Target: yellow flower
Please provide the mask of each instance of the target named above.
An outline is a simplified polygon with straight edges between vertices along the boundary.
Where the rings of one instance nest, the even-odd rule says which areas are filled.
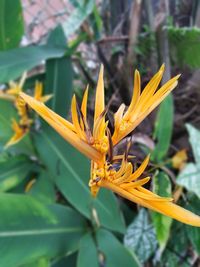
[[[9,88],[4,90],[1,90],[0,93],[0,99],[2,99],[9,100],[14,102],[18,96],[19,94],[22,90],[27,74],[25,73],[24,73],[21,78],[19,82],[20,83],[16,83],[12,81],[9,82]]]
[[[42,93],[43,95],[43,84],[40,82],[36,81],[34,92],[34,97],[35,99],[44,103],[48,101],[48,100],[52,98],[52,95],[47,95],[43,96]]]
[[[6,89],[7,90],[3,93],[8,96],[13,96],[15,100],[15,96],[16,98],[22,90],[23,86],[27,76],[27,73],[26,72],[24,73],[23,74],[19,82],[20,83],[18,83],[11,81],[9,83],[9,87],[10,88]]]
[[[6,90],[0,93],[0,98],[13,101],[16,109],[20,118],[19,122],[17,123],[15,119],[12,120],[12,129],[14,133],[14,134],[6,144],[5,147],[6,148],[17,143],[26,135],[29,130],[32,123],[32,121],[29,117],[28,107],[25,101],[20,97],[19,98],[19,93],[22,92],[23,87],[26,77],[26,73],[24,73],[22,77],[19,82],[19,83],[10,82],[9,85],[10,87]],[[40,101],[45,103],[47,101],[53,96],[51,95],[42,96],[43,91],[43,87],[41,82],[36,82],[34,90],[34,98]]]
[[[17,122],[14,118],[12,121],[12,129],[14,133],[14,134],[6,144],[5,147],[6,148],[10,147],[10,146],[15,144],[17,143],[25,136],[29,129],[27,127],[23,127],[19,124]]]
[[[136,69],[135,74],[133,96],[130,105],[126,111],[123,103],[113,117],[115,122],[113,135],[111,135],[106,118],[107,106],[105,109],[104,92],[103,67],[101,65],[96,92],[93,129],[90,129],[87,120],[87,110],[88,88],[86,88],[82,101],[81,108],[78,107],[75,95],[73,97],[71,106],[72,122],[66,120],[48,108],[41,102],[23,93],[19,93],[21,97],[67,141],[91,160],[91,175],[89,183],[92,195],[96,196],[98,190],[102,187],[109,189],[123,197],[142,206],[171,217],[182,222],[195,226],[200,226],[200,217],[188,211],[173,203],[171,198],[164,198],[157,195],[148,190],[143,187],[150,179],[150,177],[140,178],[148,164],[149,158],[148,155],[137,170],[133,171],[133,165],[129,160],[132,156],[128,154],[131,145],[131,141],[127,142],[127,147],[122,155],[114,155],[113,151],[113,147],[137,127],[140,122],[155,108],[159,105],[162,100],[176,87],[180,74],[171,79],[158,90],[157,90],[163,75],[164,69],[164,64],[146,86],[142,92],[140,86],[140,74]]]

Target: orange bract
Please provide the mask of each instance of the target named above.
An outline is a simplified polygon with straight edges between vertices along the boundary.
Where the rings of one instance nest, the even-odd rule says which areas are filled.
[[[139,72],[136,69],[134,82],[133,95],[130,105],[125,112],[126,105],[122,104],[114,116],[115,125],[113,135],[111,135],[106,118],[107,108],[105,108],[104,97],[103,65],[101,66],[96,91],[93,129],[90,129],[87,119],[87,110],[88,88],[86,90],[83,97],[81,108],[78,107],[76,97],[73,96],[71,108],[72,116],[72,123],[66,120],[51,110],[39,101],[23,93],[19,93],[21,97],[67,141],[90,159],[91,159],[91,175],[89,183],[92,195],[95,196],[100,188],[104,187],[111,190],[125,198],[138,204],[155,211],[171,217],[185,223],[200,227],[200,217],[172,203],[172,199],[161,197],[142,187],[150,180],[150,177],[140,178],[149,162],[149,155],[146,158],[137,170],[133,171],[133,165],[129,160],[132,156],[128,155],[131,142],[127,142],[127,147],[122,155],[113,155],[113,147],[135,129],[138,125],[153,109],[157,107],[160,103],[176,86],[180,75],[178,75],[171,79],[158,90],[158,87],[163,75],[164,69],[163,64],[141,93],[141,84]]]

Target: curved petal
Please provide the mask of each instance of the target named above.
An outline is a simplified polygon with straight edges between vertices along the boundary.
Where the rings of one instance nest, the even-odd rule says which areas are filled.
[[[17,123],[15,119],[13,119],[12,124],[12,128],[14,132],[14,134],[7,143],[6,142],[5,148],[7,148],[19,142],[20,142],[21,139],[23,139],[23,137],[27,134],[28,130],[29,129],[24,129],[20,127],[18,123]]]
[[[78,136],[72,129],[71,123],[61,117],[57,114],[52,111],[46,106],[42,103],[27,95],[23,93],[19,94],[26,102],[28,104],[47,122],[66,140],[78,150],[89,158],[96,161],[100,161],[102,157],[101,153],[99,152],[94,148],[79,138]]]
[[[180,76],[179,74],[171,79],[160,88],[153,96],[149,97],[145,103],[140,102],[140,100],[138,100],[137,107],[132,111],[131,115],[129,115],[130,119],[126,122],[127,127],[122,131],[114,131],[114,133],[112,137],[113,144],[115,145],[126,136],[130,133],[148,116],[164,99],[177,85],[179,81],[177,81]]]
[[[87,106],[88,96],[89,86],[87,86],[83,96],[81,107],[81,111],[85,119],[87,119]]]
[[[110,182],[106,181],[102,181],[99,184],[100,187],[104,187],[111,190],[116,193],[125,198],[140,205],[170,217],[186,224],[188,224],[194,226],[200,227],[200,216],[197,215],[171,202],[166,201],[162,202],[150,200],[141,199],[141,198],[128,192],[120,187]]]
[[[95,105],[94,120],[95,121],[101,115],[105,108],[104,86],[103,73],[104,69],[103,65],[101,65],[99,75],[96,91]]]

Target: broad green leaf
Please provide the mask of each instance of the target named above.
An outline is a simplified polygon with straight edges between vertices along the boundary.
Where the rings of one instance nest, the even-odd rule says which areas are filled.
[[[79,7],[79,6],[83,5],[84,1],[85,0],[69,0],[71,4],[75,7]]]
[[[45,258],[41,258],[33,262],[21,265],[18,267],[50,267],[50,263],[49,259]]]
[[[131,252],[121,244],[118,240],[112,233],[102,229],[98,229],[96,236],[98,247],[100,252],[103,253],[104,257],[105,264],[102,264],[102,266],[111,267],[138,267],[142,267],[141,266],[137,258],[133,252]]]
[[[45,60],[52,58],[57,58],[61,57],[65,54],[66,50],[66,48],[57,48],[46,45],[42,45],[44,46],[35,46],[23,47],[10,50],[4,52],[0,52],[0,83],[5,83],[11,80],[18,78],[22,73],[31,69],[39,64],[40,64]]]
[[[0,136],[0,140],[1,146],[5,145],[5,144],[9,139],[12,135],[13,133],[11,127],[11,120],[12,118],[16,118],[17,116],[16,112],[12,103],[8,101],[0,99]]]
[[[177,65],[178,63],[181,67],[184,65],[190,66],[192,68],[199,68],[200,66],[200,52],[199,47],[200,33],[200,29],[196,27],[169,27],[168,30],[169,39],[170,43],[170,50],[172,59],[175,60],[175,64]]]
[[[77,247],[79,240],[83,233],[86,226],[84,221],[81,216],[71,209],[63,206],[54,204],[49,206],[44,205],[33,198],[29,196],[10,194],[0,194],[0,212],[1,216],[0,225],[0,266],[4,266],[15,267],[35,260],[41,257],[51,258],[66,252],[74,251]]]
[[[186,227],[187,234],[193,246],[199,255],[200,255],[200,228],[197,227],[187,226]],[[194,197],[190,198],[186,206],[186,208],[191,210],[192,211],[197,214],[200,214],[199,208],[200,206],[200,200],[198,198]]]
[[[51,267],[75,267],[76,265],[77,257],[77,253],[72,253],[74,254],[71,254],[67,256],[61,258],[60,256],[59,258],[54,260],[52,263]]]
[[[21,183],[27,176],[32,166],[31,162],[27,158],[22,156],[17,156],[19,157],[12,157],[6,161],[1,163],[0,164],[0,192],[5,191],[7,191],[13,188],[17,185]]]
[[[174,111],[173,104],[173,100],[172,95],[169,95],[161,104],[159,108],[155,125],[155,138],[157,139],[157,143],[155,148],[151,156],[154,161],[158,162],[162,160],[166,155],[168,151],[170,144],[172,134],[173,126],[173,115]]]
[[[56,28],[51,31],[48,37],[47,44],[48,45],[56,47],[65,48],[66,48],[67,44],[67,40],[65,34],[61,25],[58,25]]]
[[[98,260],[98,252],[95,244],[94,237],[89,233],[82,237],[82,238],[80,242],[79,252],[78,254],[77,267],[86,267],[90,266],[95,267],[99,267]]]
[[[172,221],[172,219],[161,214],[154,212],[152,212],[152,218],[153,224],[155,228],[157,238],[160,248],[161,252],[163,251],[166,245],[169,238],[170,233],[170,229]],[[168,175],[163,172],[159,172],[152,180],[153,180],[153,191],[157,194],[164,197],[171,197],[172,188],[171,187],[171,183],[169,178]]]
[[[200,199],[200,131],[196,129],[196,128],[189,124],[186,125],[186,126],[189,133],[189,139],[192,149],[196,164],[192,163],[188,163],[185,167],[180,173],[177,178],[177,183],[182,186],[186,188],[189,191],[195,193]]]
[[[131,250],[136,253],[136,254],[139,258],[141,262],[144,262],[149,259],[149,258],[155,251],[157,246],[157,242],[155,232],[155,230],[153,226],[149,221],[148,214],[146,210],[144,209],[140,209],[140,211],[138,215],[134,221],[129,226],[126,233],[124,238],[124,242],[125,246]]]
[[[185,251],[184,251],[185,254],[182,253],[184,252],[183,251],[176,251],[168,249],[164,251],[164,256],[162,256],[161,260],[158,265],[159,266],[177,267],[180,267],[180,263],[182,267],[191,267],[190,259],[188,259],[188,255],[186,260],[186,255],[188,254],[190,254]],[[176,240],[173,241],[176,242]],[[183,255],[184,255],[185,256],[181,256]]]
[[[62,24],[66,35],[68,37],[72,34],[78,29],[79,29],[81,25],[84,21],[91,13],[93,10],[95,3],[95,1],[93,0],[88,0],[86,1],[82,1],[72,12],[67,21]]]
[[[72,94],[72,90],[73,72],[71,60],[70,56],[62,56],[64,57],[51,59],[47,60],[46,65],[46,82],[45,93],[53,95],[52,99],[48,102],[48,106],[60,115],[66,116],[68,110],[70,105]],[[57,47],[66,47],[67,41],[63,32],[62,27],[59,26],[53,31],[49,37],[48,44]]]
[[[189,124],[186,124],[186,127],[189,134],[189,139],[192,149],[195,160],[195,161],[200,168],[200,130],[197,129],[193,126]]]
[[[116,199],[111,192],[102,189],[96,199],[92,198],[89,190],[88,183],[90,175],[89,171],[90,171],[89,161],[64,140],[53,130],[45,124],[42,130],[38,134],[34,136],[36,146],[43,163],[46,165],[49,171],[54,177],[56,185],[69,202],[84,215],[90,219],[94,218],[94,210],[96,210],[100,224],[113,230],[124,232],[124,222],[118,207]]]
[[[33,196],[39,200],[43,203],[54,203],[56,199],[56,194],[53,181],[52,180],[51,175],[46,171],[42,171],[39,176],[35,181],[32,186],[29,192],[27,193]]]
[[[19,0],[11,1],[13,0],[0,0],[0,50],[5,50],[17,47],[19,44],[21,39],[24,32],[23,16],[22,11],[21,1]]]
[[[188,163],[185,167],[180,173],[177,178],[177,184],[178,184],[184,187],[189,191],[195,193],[200,199],[200,165],[199,167],[196,165],[192,163]]]
[[[188,238],[186,234],[186,226],[185,224],[181,224],[177,221],[173,221],[173,227],[172,227],[169,241],[167,245],[167,248],[165,249],[161,258],[160,266],[179,267],[181,262],[181,266],[185,267],[189,267],[191,266],[190,262],[191,258],[188,252],[188,248],[189,242]]]

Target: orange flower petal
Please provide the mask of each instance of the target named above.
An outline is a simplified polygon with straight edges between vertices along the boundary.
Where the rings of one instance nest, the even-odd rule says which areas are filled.
[[[111,183],[107,181],[102,181],[99,185],[99,186],[104,187],[111,190],[116,193],[125,198],[140,205],[170,217],[186,224],[188,224],[194,226],[200,227],[200,216],[197,215],[171,202],[166,201],[162,202],[150,200],[146,200],[141,198],[135,194],[134,195],[118,186]]]
[[[20,95],[31,107],[33,109],[47,122],[66,140],[78,150],[89,158],[96,161],[100,161],[102,157],[101,153],[99,152],[94,148],[82,140],[80,138],[72,129],[71,123],[61,117],[57,114],[52,111],[46,106],[42,103],[27,95],[23,93],[20,93]]]

